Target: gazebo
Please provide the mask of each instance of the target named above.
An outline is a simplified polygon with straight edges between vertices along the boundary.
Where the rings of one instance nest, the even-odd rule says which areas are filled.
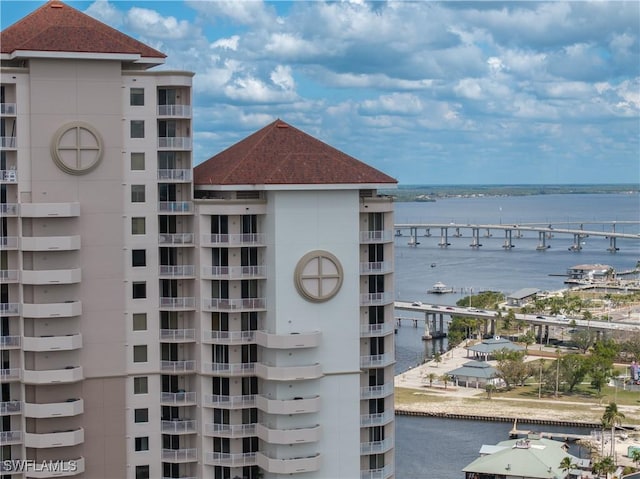
[[[468,357],[471,351],[475,357],[484,361],[489,360],[496,352],[504,350],[511,351],[524,351],[525,348],[510,341],[510,340],[497,336],[493,338],[484,340],[480,343],[466,347]]]
[[[466,387],[473,387],[477,388],[486,386],[488,384],[499,386],[502,380],[497,377],[497,370],[488,363],[476,360],[465,363],[460,367],[448,372],[447,374],[453,377],[456,385],[463,385]]]

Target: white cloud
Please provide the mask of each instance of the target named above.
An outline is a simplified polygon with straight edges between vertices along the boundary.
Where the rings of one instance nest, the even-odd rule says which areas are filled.
[[[85,11],[85,13],[97,19],[114,27],[120,26],[123,22],[124,14],[121,12],[107,0],[97,0],[89,6]]]
[[[291,67],[289,66],[278,65],[273,71],[270,76],[272,82],[276,85],[280,87],[284,90],[295,90],[295,81],[293,78],[291,71]]]
[[[234,51],[238,51],[238,44],[240,39],[240,35],[234,35],[227,38],[222,38],[211,43],[211,48],[214,49],[220,48]]]
[[[147,37],[167,40],[184,39],[192,34],[191,27],[186,20],[178,21],[174,16],[163,17],[155,11],[144,8],[133,7],[127,12],[126,22],[137,32]]]

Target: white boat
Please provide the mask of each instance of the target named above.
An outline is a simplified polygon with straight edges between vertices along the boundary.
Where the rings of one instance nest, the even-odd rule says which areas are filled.
[[[432,287],[432,288],[427,290],[427,293],[436,294],[440,294],[453,293],[454,291],[453,287],[448,286],[441,282],[436,282]]]

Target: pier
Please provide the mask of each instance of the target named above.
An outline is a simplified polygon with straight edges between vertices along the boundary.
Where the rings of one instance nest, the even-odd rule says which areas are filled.
[[[568,249],[576,252],[581,250],[584,239],[590,237],[601,237],[609,240],[607,251],[614,253],[619,250],[617,239],[634,240],[640,240],[640,234],[632,233],[621,233],[616,231],[616,225],[640,225],[640,221],[613,222],[574,222],[560,223],[567,226],[560,229],[552,224],[531,223],[523,224],[498,224],[418,223],[396,224],[394,228],[396,236],[404,236],[404,232],[408,232],[408,244],[416,248],[419,244],[420,231],[424,231],[423,237],[432,237],[431,229],[440,229],[440,238],[437,245],[442,248],[451,246],[449,230],[455,231],[451,236],[458,239],[464,237],[463,230],[470,230],[471,243],[468,245],[473,248],[481,248],[480,232],[484,231],[484,237],[493,237],[492,231],[501,231],[505,237],[501,248],[509,250],[515,247],[514,239],[524,238],[526,232],[537,234],[538,238],[536,250],[543,251],[551,247],[550,240],[557,235],[565,235],[573,238],[572,244]],[[600,231],[584,228],[584,225],[610,225],[611,231]],[[577,224],[579,228],[572,227]]]

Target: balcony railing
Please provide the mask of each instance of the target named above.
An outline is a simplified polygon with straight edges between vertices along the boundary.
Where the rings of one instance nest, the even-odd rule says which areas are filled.
[[[5,401],[0,403],[0,416],[16,414],[20,414],[22,411],[22,401]]]
[[[393,354],[388,353],[384,354],[376,355],[361,356],[360,361],[360,366],[364,368],[374,368],[385,367],[391,365],[395,363],[395,359]]]
[[[246,344],[255,342],[255,331],[204,331],[203,342],[207,343],[222,344]]]
[[[161,371],[171,373],[178,373],[195,372],[196,366],[196,362],[193,360],[178,360],[174,361],[162,360],[160,363]]]
[[[193,203],[189,201],[162,201],[158,203],[158,212],[171,212],[182,213],[191,212],[193,209]]]
[[[26,384],[44,384],[67,383],[77,382],[83,380],[83,370],[82,366],[69,366],[62,369],[40,370],[31,370],[25,369],[23,372],[23,382]]]
[[[0,431],[0,445],[4,445],[19,444],[22,442],[22,431]]]
[[[70,301],[72,300],[61,303],[40,303],[36,304],[32,303],[24,303],[22,306],[22,314],[24,317],[35,318],[43,318],[70,317],[82,315],[82,303],[79,301]]]
[[[79,428],[74,430],[58,431],[46,433],[25,433],[24,438],[24,443],[27,448],[46,448],[70,446],[81,444],[84,442],[84,428]]]
[[[0,137],[0,148],[7,149],[15,149],[16,147],[16,137],[14,136],[11,136],[7,137]]]
[[[217,298],[203,299],[203,309],[210,311],[245,311],[262,310],[266,309],[266,298],[249,298],[237,299]]]
[[[319,331],[309,331],[293,332],[286,334],[275,334],[264,331],[256,331],[256,340],[257,344],[263,347],[273,349],[292,349],[317,347],[320,343],[322,333]]]
[[[204,374],[212,374],[218,376],[239,376],[254,375],[255,363],[204,363]]]
[[[12,336],[6,335],[8,336],[0,336],[0,350],[4,349],[8,349],[19,348],[21,344],[21,336],[16,335]]]
[[[248,245],[263,245],[265,241],[265,233],[248,233],[246,234],[209,234],[203,235],[202,239],[203,245],[229,246]]]
[[[197,461],[197,448],[189,448],[187,449],[162,449],[161,453],[161,457],[162,461],[170,462],[174,463],[185,462],[192,462]]]
[[[284,429],[274,428],[269,425],[261,424],[257,424],[256,431],[258,438],[270,444],[296,444],[314,442],[319,441],[321,432],[321,426],[317,424],[294,428]]]
[[[205,462],[210,465],[235,467],[256,465],[256,452],[242,453],[234,453],[236,454],[217,452],[207,452]]]
[[[160,233],[158,240],[159,244],[164,245],[194,245],[194,237],[192,233]]]
[[[68,236],[23,236],[20,243],[21,249],[24,251],[69,251],[81,249],[81,237],[78,235],[72,235]]]
[[[192,139],[189,137],[158,137],[158,149],[175,149],[182,150],[191,149],[192,145]]]
[[[160,341],[165,342],[190,342],[195,341],[195,329],[160,329]]]
[[[20,277],[19,270],[7,270],[9,269],[4,270],[0,269],[0,281],[7,282],[18,282]]]
[[[28,402],[24,404],[24,415],[28,418],[42,418],[65,417],[73,417],[84,413],[84,404],[83,399],[77,398],[73,398],[66,401],[54,403],[30,403]]]
[[[205,425],[205,435],[220,437],[239,438],[243,437],[256,436],[256,424],[243,424],[235,425],[225,424],[209,423]]]
[[[175,420],[167,421],[165,420],[161,421],[161,432],[168,434],[189,434],[197,432],[196,424],[196,420]]]
[[[193,277],[195,274],[195,265],[160,265],[159,270],[159,276],[178,277]]]
[[[367,324],[361,325],[361,337],[375,337],[388,335],[393,333],[396,327],[391,323],[379,323],[377,324]]]
[[[161,404],[182,405],[188,405],[196,403],[196,392],[161,392]]]
[[[288,458],[277,458],[268,456],[261,452],[257,452],[256,455],[257,465],[268,472],[275,474],[295,474],[303,472],[310,472],[319,470],[320,466],[321,454],[316,454],[311,456]]]
[[[395,470],[393,464],[386,464],[383,468],[373,469],[361,472],[360,479],[388,479],[394,476]]]
[[[0,315],[7,316],[19,315],[21,307],[20,309],[21,304],[19,303],[0,303]]]
[[[82,348],[83,340],[81,333],[61,336],[25,337],[23,341],[23,349],[26,351],[43,352],[41,351],[73,350]]]
[[[192,177],[192,171],[189,169],[158,169],[157,172],[157,179],[160,181],[182,181],[186,182],[191,181]]]
[[[389,304],[393,302],[393,292],[378,292],[376,293],[366,293],[360,295],[360,306],[372,306]]]
[[[22,203],[20,207],[20,215],[23,217],[39,218],[60,217],[78,217],[80,214],[80,204],[77,202],[61,202],[59,203]]]
[[[259,278],[266,277],[266,266],[262,265],[254,265],[252,266],[204,266],[202,269],[202,273],[204,277],[227,279],[240,279]]]
[[[17,216],[18,212],[18,205],[15,203],[0,203],[0,215],[7,217],[10,216]]]
[[[222,395],[205,395],[204,404],[207,407],[211,407],[223,409],[237,409],[255,407],[256,403],[256,395],[250,395],[230,396]]]
[[[255,371],[257,376],[263,379],[278,381],[287,381],[313,379],[318,378],[322,376],[322,368],[321,364],[317,363],[309,365],[291,366],[280,366],[263,363],[256,363]]]
[[[387,261],[382,261],[380,262],[366,262],[360,263],[360,274],[382,274],[394,271],[393,270],[392,263]]]
[[[269,414],[279,414],[286,415],[293,414],[312,413],[320,411],[320,396],[304,397],[298,397],[287,399],[274,399],[261,395],[258,396],[256,396],[255,407]]]
[[[82,278],[82,271],[79,267],[74,269],[41,270],[22,270],[21,280],[24,284],[35,285],[60,284],[69,284],[80,283]]]
[[[360,398],[364,400],[370,399],[374,399],[386,397],[394,393],[394,386],[393,382],[389,382],[382,385],[371,386],[365,387],[361,387],[360,392]]]
[[[364,231],[360,232],[360,243],[376,243],[389,242],[393,241],[393,232],[390,230],[380,230],[376,231]]]
[[[7,369],[0,369],[0,381],[5,382],[13,381],[21,379],[21,368],[9,368]]]
[[[14,250],[18,248],[18,237],[14,236],[0,236],[0,250]]]
[[[381,413],[376,413],[364,415],[360,415],[360,427],[369,427],[378,426],[386,424],[390,422],[394,419],[394,410],[388,410]]]
[[[158,105],[157,110],[157,116],[182,117],[189,117],[191,114],[191,105],[171,104],[167,104],[165,105]]]
[[[0,114],[3,115],[16,115],[16,104],[14,103],[0,103]]]
[[[361,443],[361,455],[380,454],[384,453],[390,450],[394,445],[393,437],[390,437],[380,441],[374,441],[363,443]]]
[[[195,297],[160,297],[159,302],[160,302],[159,306],[161,309],[165,309],[186,310],[195,309]]]

